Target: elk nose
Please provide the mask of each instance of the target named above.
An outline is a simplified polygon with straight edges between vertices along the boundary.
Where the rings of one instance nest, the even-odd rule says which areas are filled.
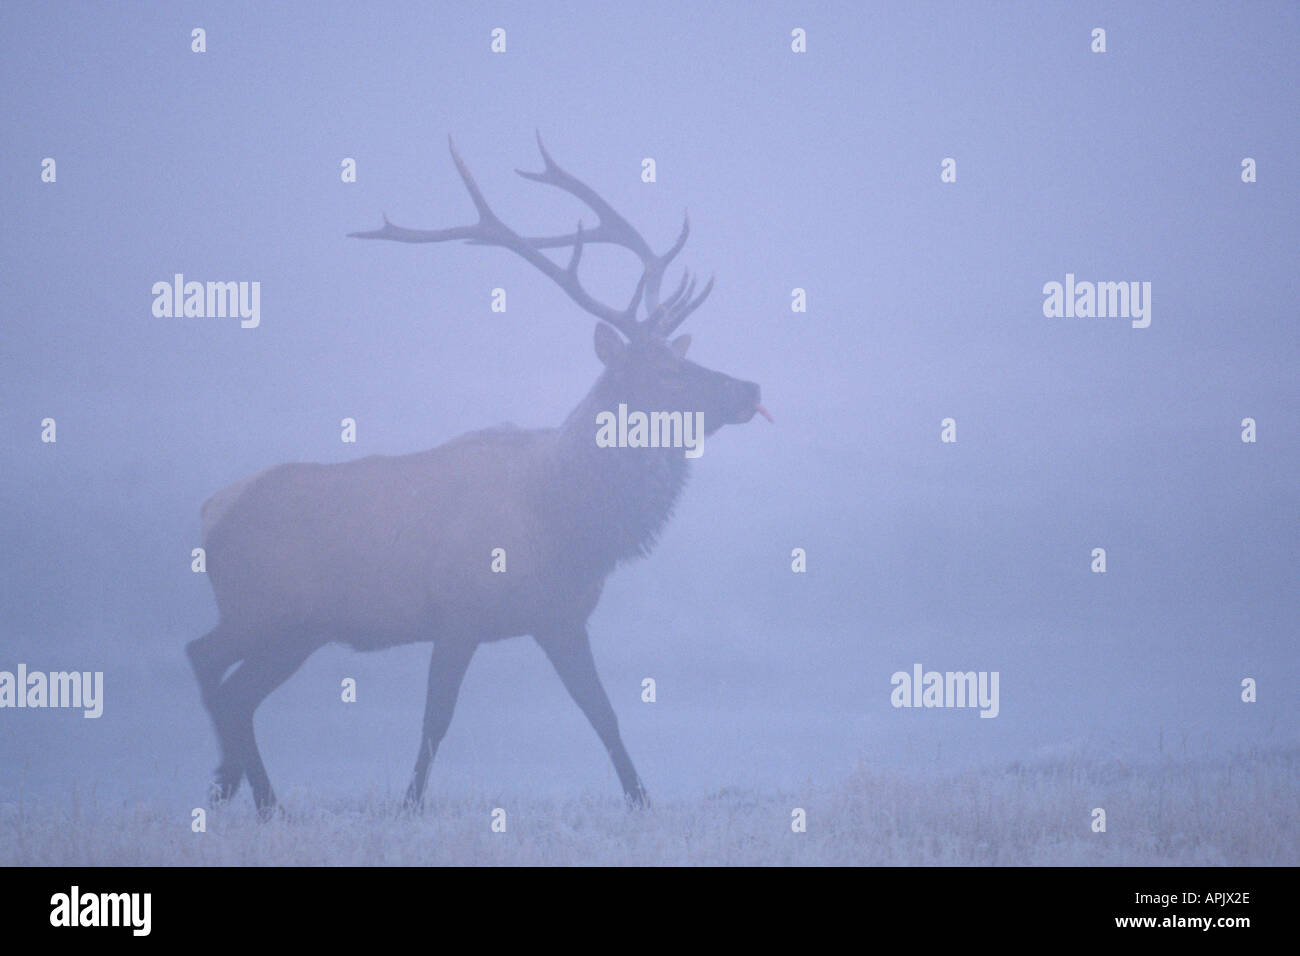
[[[734,380],[730,383],[729,396],[729,403],[731,407],[731,420],[736,423],[741,423],[749,421],[755,413],[762,412],[766,418],[766,414],[761,405],[761,387],[756,383],[738,380]]]

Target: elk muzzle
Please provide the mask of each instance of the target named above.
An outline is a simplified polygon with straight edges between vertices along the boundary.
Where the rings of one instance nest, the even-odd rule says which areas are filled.
[[[757,383],[732,379],[727,385],[726,403],[724,414],[724,424],[744,424],[751,420],[755,414],[760,414],[770,422],[774,419],[761,403],[761,388]]]

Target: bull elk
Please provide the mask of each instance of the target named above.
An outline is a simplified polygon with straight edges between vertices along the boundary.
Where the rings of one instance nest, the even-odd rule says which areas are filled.
[[[390,224],[351,237],[414,243],[460,240],[512,250],[555,281],[576,304],[598,318],[593,344],[604,369],[586,396],[558,428],[528,430],[507,426],[469,433],[427,451],[397,457],[373,456],[340,464],[290,463],[273,467],[218,492],[202,506],[202,536],[220,619],[216,629],[186,645],[204,703],[214,723],[221,754],[211,793],[217,803],[231,798],[247,775],[259,813],[268,815],[276,801],[254,737],[254,713],[264,698],[292,675],[315,649],[334,641],[367,651],[416,642],[433,642],[421,739],[406,802],[419,806],[431,763],[449,725],[462,679],[479,643],[532,634],[607,749],[628,802],[643,805],[646,792],[621,739],[618,722],[595,668],[586,624],[608,576],[620,562],[649,554],[687,478],[687,457],[680,447],[604,447],[596,442],[598,415],[620,407],[702,414],[705,435],[765,412],[758,387],[686,360],[689,336],[669,337],[711,292],[712,280],[697,294],[688,270],[673,293],[660,300],[661,279],[690,234],[688,217],[671,249],[657,256],[639,233],[598,194],[555,163],[538,138],[545,169],[520,176],[567,191],[596,213],[597,227],[559,236],[524,238],[496,217],[454,146],[451,156],[479,214],[475,225],[420,231]],[[585,245],[609,243],[635,253],[644,267],[629,304],[621,310],[598,301],[581,286],[577,271]],[[566,268],[543,253],[547,248],[570,249]],[[494,555],[505,557],[505,574],[492,567]]]

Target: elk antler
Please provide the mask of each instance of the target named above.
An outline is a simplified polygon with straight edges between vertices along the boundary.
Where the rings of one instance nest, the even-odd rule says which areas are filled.
[[[451,156],[480,216],[477,224],[437,230],[415,230],[394,225],[384,216],[384,225],[378,230],[349,233],[350,237],[417,243],[463,239],[473,244],[495,245],[515,251],[558,284],[580,307],[620,330],[629,340],[651,334],[667,336],[708,297],[713,285],[712,277],[699,296],[692,298],[696,282],[686,270],[676,291],[660,303],[659,290],[666,267],[685,245],[690,229],[688,215],[674,245],[661,256],[654,253],[640,233],[590,187],[558,166],[548,153],[538,133],[537,141],[545,166],[539,174],[516,170],[524,178],[558,187],[579,199],[598,216],[597,228],[585,231],[580,220],[574,233],[556,236],[522,237],[508,227],[493,213],[449,136]],[[578,267],[585,243],[608,243],[625,247],[641,259],[643,271],[629,305],[621,311],[595,299],[580,285]],[[539,250],[572,246],[571,258],[566,268],[562,268]],[[644,298],[648,318],[638,322],[637,313]]]

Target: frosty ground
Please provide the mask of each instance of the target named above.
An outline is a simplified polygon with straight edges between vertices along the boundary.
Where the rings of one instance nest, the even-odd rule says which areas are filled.
[[[403,812],[394,794],[366,793],[351,801],[317,801],[307,791],[282,794],[283,812],[267,824],[258,822],[245,789],[231,806],[208,812],[206,833],[191,831],[192,806],[113,804],[73,792],[61,803],[21,799],[0,806],[0,864],[7,865],[1018,865],[1296,865],[1300,860],[1300,746],[1285,746],[1217,759],[1174,760],[1133,765],[1100,755],[1077,755],[944,775],[876,773],[864,766],[838,786],[781,794],[726,789],[700,798],[658,800],[648,810],[630,811],[615,797],[532,798],[498,793],[440,794],[418,816]],[[1094,807],[1106,810],[1106,832],[1092,831]],[[807,832],[792,831],[792,811],[806,811]],[[505,832],[492,831],[496,808],[505,810]]]

